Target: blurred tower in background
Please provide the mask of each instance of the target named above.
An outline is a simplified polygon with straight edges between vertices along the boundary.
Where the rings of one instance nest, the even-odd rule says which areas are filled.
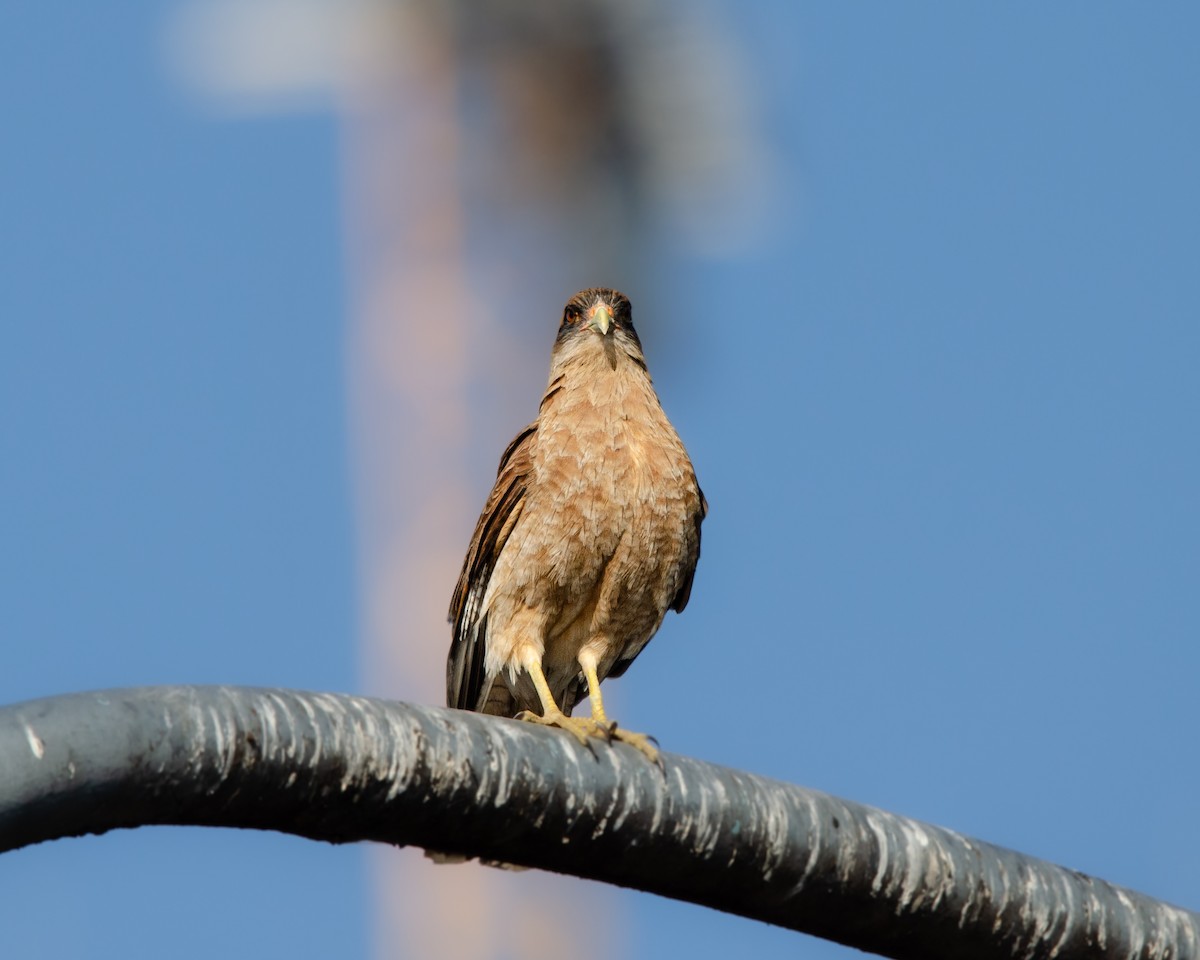
[[[351,306],[348,358],[356,465],[364,636],[361,659],[366,693],[430,703],[443,703],[448,603],[466,545],[504,445],[536,412],[560,305],[579,288],[604,284],[625,290],[642,312],[655,303],[656,251],[671,237],[717,255],[737,245],[755,220],[765,193],[763,161],[735,54],[699,5],[667,2],[363,0],[191,0],[171,27],[172,54],[192,81],[237,109],[331,105],[344,117],[344,196]],[[502,873],[475,865],[436,868],[414,851],[374,851],[377,958],[560,958],[565,943],[582,960],[613,954],[615,894],[605,889],[550,875]],[[647,340],[665,339],[666,310],[639,328]]]

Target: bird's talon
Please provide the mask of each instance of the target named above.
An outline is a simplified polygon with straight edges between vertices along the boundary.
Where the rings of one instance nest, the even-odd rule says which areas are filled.
[[[584,746],[591,749],[586,720],[571,718],[560,712],[542,716],[527,710],[518,714],[516,719],[541,725],[556,727],[565,731],[573,736]]]
[[[662,763],[655,738],[648,735],[628,731],[618,730],[614,723],[612,733],[613,739],[623,742],[633,747],[643,754],[653,763],[661,767]]]

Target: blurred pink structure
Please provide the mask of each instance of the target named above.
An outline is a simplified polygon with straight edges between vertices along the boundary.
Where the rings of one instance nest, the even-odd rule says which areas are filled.
[[[736,242],[754,216],[764,179],[736,59],[698,7],[666,3],[618,4],[578,0],[533,4],[499,0],[468,5],[424,0],[195,0],[179,14],[168,37],[174,62],[189,80],[234,110],[332,105],[345,120],[343,171],[351,310],[348,350],[361,555],[364,687],[371,694],[442,704],[449,597],[503,445],[537,410],[559,308],[580,287],[610,285],[650,300],[651,222],[705,248]],[[545,874],[500,872],[473,864],[437,867],[415,851],[373,850],[377,959],[472,960],[511,956],[558,960],[566,942],[578,960],[620,953],[618,895],[603,887]]]

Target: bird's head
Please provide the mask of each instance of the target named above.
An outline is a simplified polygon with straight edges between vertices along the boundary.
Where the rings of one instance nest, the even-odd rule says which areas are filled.
[[[615,369],[616,350],[621,350],[644,366],[640,342],[632,322],[630,300],[623,294],[610,288],[592,288],[578,293],[565,304],[556,344],[561,348],[569,344],[580,345],[589,342],[600,345]]]

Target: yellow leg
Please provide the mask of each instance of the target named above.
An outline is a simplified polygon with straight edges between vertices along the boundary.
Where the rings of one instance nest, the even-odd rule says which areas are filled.
[[[604,709],[597,669],[597,659],[593,651],[586,649],[580,653],[579,661],[586,678],[592,711],[591,721],[603,731],[603,735],[610,740],[615,739],[629,744],[644,754],[651,762],[659,763],[659,754],[652,738],[646,735],[620,729],[617,723],[608,719]]]
[[[587,681],[589,698],[592,711],[592,719],[603,726],[611,726],[604,709],[599,680],[594,657],[590,657],[581,655],[580,660]]]
[[[543,709],[543,715],[561,714],[561,711],[554,699],[539,661],[530,657],[525,665],[530,674]]]
[[[588,737],[597,735],[590,719],[568,717],[559,707],[553,697],[539,660],[535,657],[527,657],[524,664],[533,682],[542,707],[542,716],[524,710],[517,715],[517,719],[560,728],[572,734],[585,746],[590,746]]]
[[[591,718],[572,718],[565,715],[555,701],[538,657],[531,655],[525,658],[523,665],[530,675],[542,706],[542,716],[523,710],[517,719],[560,728],[570,733],[586,746],[590,746],[590,738],[601,738],[607,741],[615,739],[629,744],[637,749],[653,762],[659,763],[658,751],[649,736],[619,729],[616,723],[608,720],[604,710],[597,670],[597,659],[592,651],[586,650],[580,654],[579,661],[587,681],[592,713]]]

